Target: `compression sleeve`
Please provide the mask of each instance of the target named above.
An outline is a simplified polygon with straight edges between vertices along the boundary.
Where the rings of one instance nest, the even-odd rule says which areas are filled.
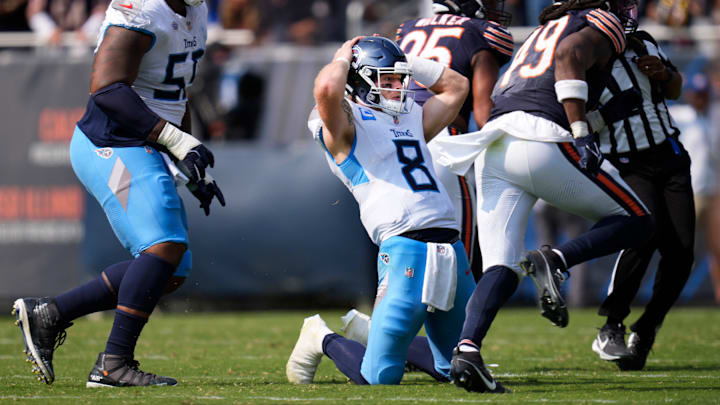
[[[121,126],[145,140],[154,127],[161,119],[159,116],[149,109],[136,92],[127,83],[114,83],[91,94],[92,101],[112,120]]]

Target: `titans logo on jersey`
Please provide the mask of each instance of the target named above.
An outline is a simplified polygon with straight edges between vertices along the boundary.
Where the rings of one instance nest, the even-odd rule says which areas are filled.
[[[494,22],[448,14],[440,14],[433,17],[416,19],[405,22],[398,28],[396,40],[405,53],[437,61],[453,69],[472,81],[472,57],[482,50],[489,50],[496,58],[500,67],[509,61],[513,53],[513,38],[509,31],[504,27]],[[410,87],[415,93],[415,101],[421,105],[433,95],[425,88],[412,80]],[[472,94],[466,100],[459,114],[467,121],[472,110]]]
[[[503,114],[519,110],[548,119],[569,130],[569,125],[564,109],[557,99],[554,88],[555,50],[560,41],[569,35],[589,26],[597,30],[606,37],[617,54],[621,54],[625,47],[624,29],[619,19],[612,13],[600,9],[571,10],[565,16],[551,21],[535,29],[514,56],[510,66],[497,82],[492,95],[494,106],[491,112],[491,119]],[[586,79],[589,89],[588,107],[590,108],[596,104],[610,74],[612,63],[600,69],[594,68],[586,72]]]

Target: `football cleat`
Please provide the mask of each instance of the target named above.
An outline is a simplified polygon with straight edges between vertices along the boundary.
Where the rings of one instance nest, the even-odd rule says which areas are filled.
[[[89,376],[85,387],[89,388],[108,387],[108,388],[117,387],[154,386],[174,386],[178,384],[177,380],[169,377],[160,376],[139,370],[139,362],[135,361],[132,357],[100,353],[96,362]]]
[[[629,356],[630,354],[625,343],[625,325],[621,324],[605,324],[600,330],[592,344],[592,349],[602,360],[611,361],[616,361]]]
[[[562,283],[567,277],[568,273],[561,259],[556,253],[551,250],[550,246],[544,245],[539,249],[525,252],[522,257],[519,265],[527,276],[529,276],[534,282],[538,292],[539,302],[542,312],[542,316],[550,320],[555,326],[566,327],[569,321],[569,316],[566,303],[561,293],[561,287]]]
[[[451,379],[456,386],[466,389],[469,392],[477,392],[502,393],[511,392],[506,388],[502,384],[496,381],[484,365],[484,363],[479,351],[473,352],[460,352],[456,346],[453,351],[453,356],[451,362],[450,375]]]
[[[29,298],[17,299],[14,303],[12,313],[16,318],[15,324],[20,327],[25,347],[26,362],[32,364],[32,372],[37,375],[38,380],[51,385],[55,378],[52,361],[54,351],[65,342],[66,334],[65,328],[70,327],[72,323],[61,323],[59,312],[53,298],[46,297],[44,298]]]
[[[286,375],[289,382],[297,384],[311,384],[319,364],[323,356],[322,346],[324,337],[329,334],[333,333],[327,326],[324,320],[317,314],[310,317],[305,318],[298,339],[286,365]]]
[[[656,332],[641,336],[636,332],[632,332],[628,339],[628,345],[629,357],[618,360],[617,364],[621,371],[633,371],[642,370],[646,363],[647,358],[652,347],[656,336]]]
[[[370,317],[367,315],[352,308],[347,314],[341,317],[344,326],[340,329],[345,333],[346,338],[352,340],[356,341],[366,346],[369,334],[370,322]]]

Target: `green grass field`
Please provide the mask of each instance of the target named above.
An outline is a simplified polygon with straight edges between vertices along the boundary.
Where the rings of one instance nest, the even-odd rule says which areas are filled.
[[[85,381],[98,352],[102,350],[112,321],[110,315],[98,320],[81,320],[69,329],[66,343],[55,353],[56,382],[50,386],[37,382],[24,358],[20,333],[10,317],[2,318],[4,327],[0,328],[0,403],[87,404],[108,403],[141,404],[310,403],[387,403],[398,404],[445,403],[627,403],[654,404],[671,402],[681,404],[720,403],[720,308],[675,308],[668,317],[643,372],[620,372],[614,364],[599,360],[589,347],[602,321],[592,310],[571,310],[571,324],[565,329],[554,328],[533,309],[510,308],[502,311],[485,343],[483,355],[497,379],[513,390],[513,394],[497,395],[468,393],[450,384],[439,384],[423,373],[408,373],[400,386],[356,386],[349,383],[327,357],[321,364],[313,385],[295,386],[287,383],[284,371],[285,363],[297,337],[303,318],[313,312],[264,312],[159,314],[147,325],[136,352],[142,369],[177,378],[181,384],[176,387],[113,389],[85,389]],[[320,311],[331,328],[339,331],[341,312]]]

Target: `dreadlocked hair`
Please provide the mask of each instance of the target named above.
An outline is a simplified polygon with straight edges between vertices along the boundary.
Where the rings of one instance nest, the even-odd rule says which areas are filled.
[[[605,0],[566,0],[568,1],[556,2],[544,9],[543,10],[538,18],[539,24],[543,25],[549,21],[559,18],[565,15],[568,11],[573,10],[593,8],[601,8],[606,9],[607,5]]]

